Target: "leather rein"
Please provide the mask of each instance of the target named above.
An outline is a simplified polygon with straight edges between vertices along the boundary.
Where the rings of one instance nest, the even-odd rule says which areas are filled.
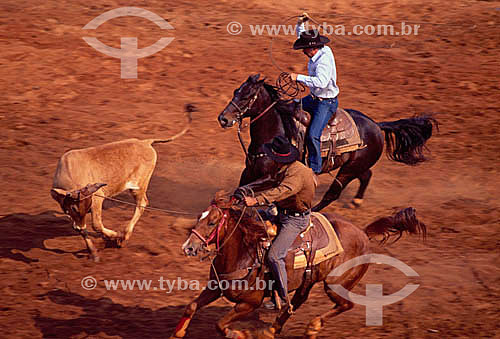
[[[226,224],[227,217],[227,213],[224,213],[220,208],[215,205],[211,206],[214,207],[222,214],[222,217],[218,224],[218,226],[209,234],[208,238],[203,237],[199,232],[194,229],[190,231],[199,238],[204,244],[204,245],[208,247],[209,243],[216,237],[216,247],[218,253],[221,247],[220,245],[219,247],[220,239],[220,232],[223,226],[225,230],[227,227],[227,222]]]
[[[236,118],[238,122],[238,138],[241,146],[244,152],[246,157],[248,158],[249,154],[242,138],[241,133],[244,129],[259,119],[267,113],[279,100],[274,101],[263,111],[256,117],[250,119],[250,123],[244,126],[242,126],[243,119],[246,112],[250,110],[257,99],[259,94],[262,87],[259,88],[253,97],[249,101],[245,108],[243,109],[233,100],[229,103],[236,107],[238,111]]]
[[[191,231],[191,233],[198,237],[208,248],[209,243],[216,237],[216,248],[214,260],[220,253],[220,251],[229,240],[239,226],[243,216],[245,215],[246,205],[244,208],[236,224],[230,234],[226,236],[224,242],[220,245],[220,232],[222,228],[227,229],[228,214],[220,208],[213,203],[212,207],[217,209],[222,216],[218,224],[217,228],[212,231],[206,238],[193,228]],[[247,276],[254,268],[260,267],[260,264],[254,263],[252,266],[241,269],[236,270],[228,273],[219,273],[218,274],[212,259],[212,267],[215,273],[215,274],[220,286],[220,277],[221,277],[227,280],[240,279]]]
[[[217,209],[222,216],[216,228],[209,234],[207,238],[206,238],[193,228],[191,232],[201,240],[207,248],[209,244],[216,236],[216,254],[218,255],[220,252],[220,250],[227,242],[232,236],[239,225],[242,219],[246,209],[246,205],[237,223],[231,232],[220,246],[220,232],[222,228],[227,229],[227,223],[228,217],[227,212],[225,212],[215,204],[212,204],[212,207]]]

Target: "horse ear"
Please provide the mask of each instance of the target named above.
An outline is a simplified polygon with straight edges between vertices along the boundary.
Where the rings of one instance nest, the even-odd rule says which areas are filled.
[[[248,80],[249,80],[253,83],[256,83],[258,80],[260,76],[260,74],[256,74],[251,76],[250,76]]]

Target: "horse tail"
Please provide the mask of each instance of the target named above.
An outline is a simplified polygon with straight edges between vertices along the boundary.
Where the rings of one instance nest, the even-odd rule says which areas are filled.
[[[371,239],[378,235],[382,235],[381,244],[385,244],[391,237],[396,236],[398,237],[391,243],[398,241],[402,236],[404,232],[416,235],[421,235],[424,240],[426,238],[427,230],[426,225],[417,219],[416,215],[416,211],[413,207],[408,207],[391,216],[381,218],[368,225],[364,230],[367,235]]]
[[[189,129],[192,121],[191,110],[187,110],[187,120],[188,120],[186,125],[182,131],[171,137],[166,139],[150,139],[144,140],[147,142],[151,144],[158,143],[165,143],[170,142],[180,137],[186,133]]]
[[[385,133],[385,139],[387,147],[387,156],[392,160],[409,165],[414,165],[427,160],[423,153],[426,148],[425,145],[426,141],[432,136],[433,126],[438,127],[437,121],[432,116],[419,116],[411,118],[389,122],[382,122],[377,124]]]

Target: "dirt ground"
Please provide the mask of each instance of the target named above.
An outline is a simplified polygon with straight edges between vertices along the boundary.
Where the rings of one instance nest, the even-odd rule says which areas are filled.
[[[500,337],[499,205],[500,151],[497,138],[500,132],[499,87],[500,1],[343,1],[307,1],[297,5],[275,1],[243,0],[211,2],[119,1],[25,1],[3,0],[0,4],[0,79],[0,154],[2,203],[0,213],[0,338],[162,338],[170,336],[186,305],[198,291],[106,291],[104,279],[178,279],[206,281],[209,263],[185,258],[179,249],[196,216],[181,216],[148,211],[140,220],[127,248],[105,248],[104,241],[96,240],[103,260],[98,265],[87,259],[84,243],[48,194],[58,158],[69,149],[88,147],[132,137],[145,138],[172,136],[184,126],[184,105],[196,106],[191,131],[173,143],[155,146],[160,157],[148,192],[151,206],[199,214],[218,189],[234,190],[245,161],[234,130],[222,131],[216,120],[238,86],[252,73],[260,73],[272,83],[279,73],[269,58],[270,37],[252,36],[248,24],[282,24],[285,17],[307,11],[321,21],[347,26],[409,21],[453,24],[421,24],[418,36],[370,36],[331,38],[338,69],[341,107],[358,109],[378,121],[391,121],[421,113],[433,113],[440,123],[440,133],[430,138],[431,161],[413,168],[383,159],[376,165],[363,207],[353,210],[346,208],[358,185],[354,182],[328,210],[340,213],[361,227],[380,216],[391,214],[394,208],[413,206],[430,231],[426,242],[407,237],[387,249],[374,244],[372,251],[397,257],[418,272],[419,278],[409,278],[388,265],[373,266],[354,292],[364,295],[365,283],[382,283],[386,295],[397,291],[410,282],[421,285],[409,298],[383,308],[383,326],[365,327],[365,307],[360,305],[327,323],[321,335],[325,338],[404,337],[409,338]],[[120,79],[120,60],[99,53],[82,41],[84,36],[96,36],[104,43],[119,49],[121,37],[137,36],[140,49],[167,35],[176,39],[162,51],[138,61],[138,79]],[[81,30],[90,20],[110,9],[133,5],[153,11],[170,22],[175,30],[163,31],[150,21],[136,17],[115,18],[93,31]],[[332,308],[319,285],[306,303],[285,326],[280,338],[300,338],[309,319]],[[199,312],[188,331],[188,338],[216,337],[214,322],[232,306],[222,299]],[[285,71],[306,72],[306,57],[290,48],[293,36],[278,36],[273,42],[273,56]],[[104,214],[105,225],[120,230],[132,214],[132,207],[110,203]],[[244,328],[269,325],[274,313],[261,309],[234,327]],[[241,35],[229,35],[225,25],[234,20],[244,25]],[[95,290],[83,290],[80,280],[90,275],[99,281]],[[333,178],[323,174],[318,200]]]

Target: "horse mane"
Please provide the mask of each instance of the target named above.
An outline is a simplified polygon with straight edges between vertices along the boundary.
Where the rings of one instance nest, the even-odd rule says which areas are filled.
[[[280,96],[277,87],[268,83],[264,82],[263,85],[264,87],[271,97],[271,98],[273,101],[280,100]]]
[[[259,213],[254,209],[243,209],[239,206],[235,205],[229,193],[224,191],[220,191],[216,193],[215,197],[212,201],[213,204],[222,209],[229,209],[230,216],[231,214],[236,222],[240,220],[239,228],[243,234],[243,243],[249,248],[254,248],[261,237],[267,237],[267,233],[265,227],[260,220],[256,213]]]
[[[290,140],[296,137],[299,131],[293,118],[293,111],[289,110],[290,106],[288,100],[284,100],[280,99],[280,96],[277,87],[266,83],[264,83],[264,87],[270,95],[272,101],[278,101],[275,107],[277,111],[281,118],[284,128],[286,137]]]

